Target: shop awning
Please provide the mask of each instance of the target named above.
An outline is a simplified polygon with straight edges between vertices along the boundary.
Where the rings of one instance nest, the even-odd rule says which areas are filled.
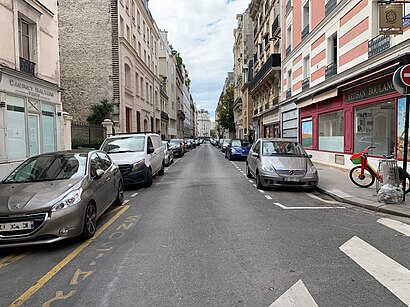
[[[297,102],[297,107],[299,108],[303,108],[310,105],[326,100],[330,98],[336,97],[338,94],[338,89],[336,88],[329,91],[319,94],[302,101],[303,102]]]

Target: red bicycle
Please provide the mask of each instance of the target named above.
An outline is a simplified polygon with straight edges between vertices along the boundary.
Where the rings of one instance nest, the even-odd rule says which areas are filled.
[[[353,154],[350,158],[353,164],[357,165],[350,170],[349,176],[351,181],[356,185],[363,188],[367,188],[373,185],[376,179],[377,180],[377,184],[376,188],[378,191],[379,185],[383,182],[383,178],[382,174],[375,170],[368,162],[368,151],[377,147],[370,146],[361,152]],[[405,174],[406,178],[406,186],[405,193],[410,193],[410,176],[408,173],[404,174],[404,170],[400,167],[397,167],[397,170],[400,182],[402,182]],[[384,156],[385,159],[392,159],[394,156]]]

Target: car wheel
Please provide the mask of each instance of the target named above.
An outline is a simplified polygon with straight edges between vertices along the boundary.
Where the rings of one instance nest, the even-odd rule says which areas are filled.
[[[159,176],[163,176],[164,175],[165,165],[165,161],[163,161],[162,164],[161,168],[158,173]]]
[[[233,159],[232,154],[231,156],[230,152],[228,157],[231,162]]]
[[[248,163],[246,163],[246,175],[248,178],[252,178],[252,175],[249,168]]]
[[[263,187],[258,171],[256,173],[256,183],[257,189],[263,189]]]
[[[122,181],[120,179],[118,186],[117,196],[115,202],[114,200],[114,205],[118,206],[122,205],[124,198],[124,190]]]
[[[96,208],[95,204],[94,204],[90,202],[87,206],[85,212],[83,231],[81,235],[81,238],[85,240],[89,239],[93,237],[96,231],[97,215]]]
[[[147,173],[146,171],[145,185],[146,187],[150,187],[152,184],[152,172],[151,168],[148,168]]]

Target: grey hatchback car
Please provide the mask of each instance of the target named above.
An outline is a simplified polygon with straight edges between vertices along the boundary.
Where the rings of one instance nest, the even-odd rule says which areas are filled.
[[[32,157],[23,162],[0,183],[0,247],[8,247],[38,244],[51,243],[72,237],[81,236],[84,240],[93,237],[96,231],[97,220],[113,203],[119,205],[123,202],[123,184],[120,170],[104,151],[84,151],[74,150],[70,151],[47,153]]]
[[[280,139],[262,138],[257,140],[251,149],[246,162],[246,173],[249,178],[254,177],[256,180],[258,190],[267,187],[275,187],[279,186],[286,187],[299,187],[312,190],[316,188],[318,183],[318,173],[309,156],[300,144],[294,141],[285,139]]]

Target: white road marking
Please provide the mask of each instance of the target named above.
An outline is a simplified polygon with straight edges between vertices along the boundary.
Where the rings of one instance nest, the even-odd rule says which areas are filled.
[[[265,191],[260,189],[258,189],[259,192],[263,194],[265,193]]]
[[[305,194],[314,199],[321,201],[325,203],[334,204],[339,204],[339,202],[331,200],[326,200],[319,197],[313,194],[307,193],[305,193]]]
[[[371,275],[385,287],[400,299],[404,303],[410,307],[410,271],[366,242],[355,236],[338,248],[348,256]]]
[[[123,205],[127,204],[129,201],[129,199],[123,201]]]
[[[265,198],[269,199],[267,200],[272,200],[272,197],[268,195],[265,195]]]
[[[250,184],[251,183],[255,182],[253,180],[249,180]]]
[[[344,207],[288,207],[283,205],[279,203],[273,203],[277,206],[285,210],[312,210],[329,209],[347,209]]]
[[[294,306],[315,307],[319,307],[307,289],[302,280],[300,280],[296,283],[284,293],[273,303],[268,307],[290,307]]]
[[[243,175],[246,176],[245,172]]]
[[[406,236],[410,236],[410,225],[404,223],[399,221],[387,218],[382,218],[377,221],[377,222],[381,224],[397,231],[405,235]]]
[[[256,188],[258,186],[255,184],[252,185]]]
[[[133,193],[131,196],[132,198],[137,196],[139,194],[137,193]]]

